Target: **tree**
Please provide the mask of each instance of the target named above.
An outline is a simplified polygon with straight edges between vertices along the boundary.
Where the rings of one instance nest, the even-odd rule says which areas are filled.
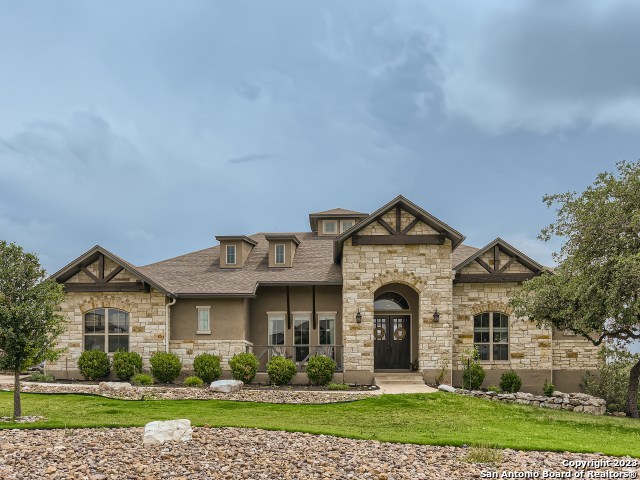
[[[557,205],[557,220],[541,231],[539,238],[546,242],[555,236],[564,240],[559,253],[553,255],[558,266],[551,275],[542,275],[524,283],[522,289],[510,300],[517,316],[527,316],[539,324],[572,331],[584,337],[597,346],[605,344],[627,347],[630,342],[640,339],[640,162],[618,162],[616,173],[605,172],[598,175],[594,183],[580,194],[573,192],[545,196],[544,201],[548,207]],[[628,416],[638,418],[637,392],[640,375],[640,359],[630,370],[626,410]]]
[[[64,298],[63,287],[52,279],[47,279],[45,270],[41,267],[37,255],[26,252],[16,244],[0,241],[0,369],[14,372],[14,417],[22,416],[19,374],[29,367],[47,360],[53,360],[58,357],[60,350],[56,349],[56,339],[64,331],[65,323],[64,317],[57,313],[58,307]]]

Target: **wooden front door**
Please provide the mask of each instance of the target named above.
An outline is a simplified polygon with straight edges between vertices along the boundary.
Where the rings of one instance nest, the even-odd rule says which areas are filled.
[[[410,315],[376,315],[374,319],[374,369],[410,369]]]

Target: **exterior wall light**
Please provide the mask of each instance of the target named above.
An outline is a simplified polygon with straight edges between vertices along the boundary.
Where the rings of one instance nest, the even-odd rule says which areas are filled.
[[[359,325],[362,321],[362,315],[359,309],[359,307],[355,317],[356,319],[356,321]]]
[[[440,316],[439,311],[438,313],[437,307],[433,315],[434,322],[439,322]]]

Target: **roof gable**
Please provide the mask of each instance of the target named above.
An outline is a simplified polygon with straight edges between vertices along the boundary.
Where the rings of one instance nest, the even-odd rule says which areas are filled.
[[[406,235],[418,222],[422,222],[444,238],[448,238],[452,243],[452,248],[455,249],[465,238],[462,234],[401,195],[400,195],[358,223],[335,239],[335,260],[339,262],[342,251],[342,247],[345,241],[375,223],[380,224],[383,229],[382,233],[394,236],[400,241],[403,236],[406,240]],[[399,216],[402,209],[414,217],[414,221],[407,225],[401,229],[397,224],[394,229],[383,217],[393,210],[397,210]]]
[[[485,254],[493,250],[498,246],[499,251],[503,252],[513,259],[526,267],[534,273],[539,273],[545,270],[545,267],[529,257],[499,237],[498,237],[487,245],[476,252],[457,265],[453,266],[455,271],[459,271],[473,262],[478,260],[482,261],[481,257]]]
[[[153,287],[170,297],[176,296],[156,281],[144,274],[135,266],[100,246],[96,246],[86,252],[55,273],[51,277],[59,283],[65,284],[67,291],[126,291],[143,290]],[[95,270],[87,268],[96,264]]]

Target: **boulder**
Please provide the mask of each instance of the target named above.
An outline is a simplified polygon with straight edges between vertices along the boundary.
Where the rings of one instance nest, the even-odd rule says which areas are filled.
[[[457,390],[453,387],[449,385],[444,384],[440,384],[438,387],[438,391],[439,390],[451,393],[455,393],[456,391]]]
[[[187,419],[177,419],[179,420],[159,421],[154,421],[145,425],[143,440],[143,444],[148,445],[159,445],[169,441],[190,441],[192,437],[191,421]]]
[[[210,388],[213,392],[229,393],[238,391],[243,387],[243,382],[238,380],[219,380],[211,383]]]
[[[128,390],[132,389],[132,385],[130,383],[126,382],[100,382],[98,386],[100,388],[98,389],[113,390]]]

